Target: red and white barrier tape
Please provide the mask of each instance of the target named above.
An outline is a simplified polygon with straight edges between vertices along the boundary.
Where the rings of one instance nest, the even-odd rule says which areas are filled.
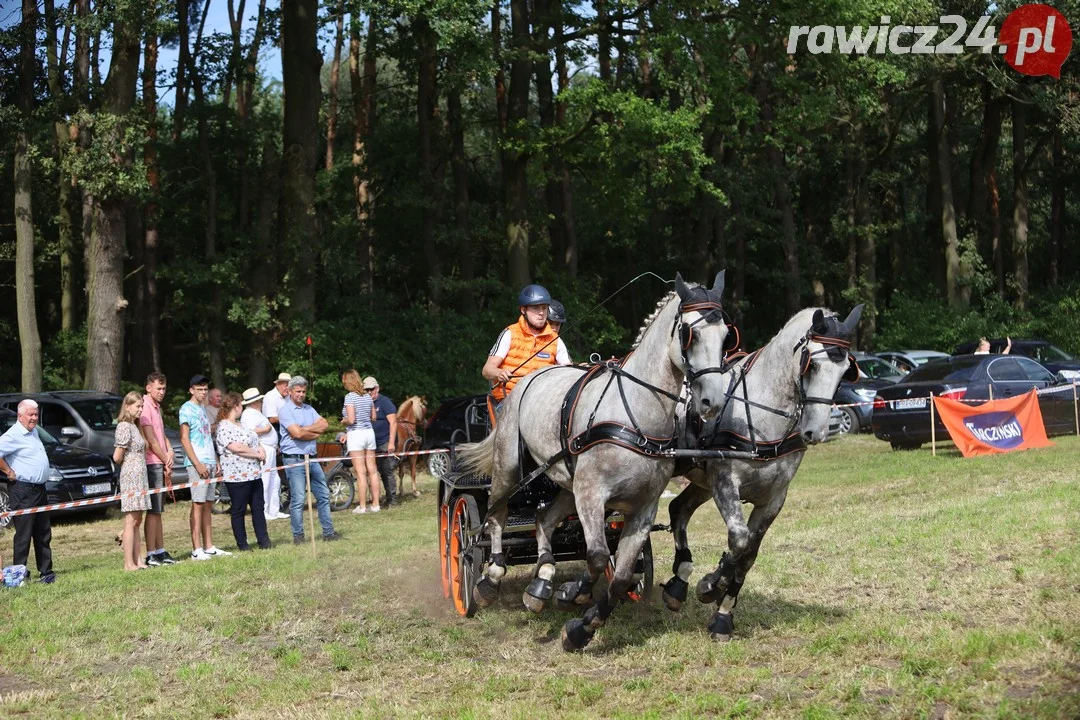
[[[1041,395],[1054,394],[1066,392],[1072,393],[1073,384],[1041,389],[1036,389],[1036,394]],[[873,405],[876,401],[872,400],[864,402],[841,404],[834,404],[833,407],[840,408]],[[964,403],[977,404],[988,402],[988,399],[981,399],[961,398],[955,401]],[[882,400],[882,402],[889,403],[893,403],[899,400],[903,400],[925,398],[930,396],[917,396],[917,397],[888,400]],[[998,400],[1005,398],[996,398]]]
[[[110,503],[117,500],[157,494],[225,481],[224,476],[217,476],[209,479],[201,479],[186,483],[174,484],[160,488],[152,488],[142,491],[111,495],[8,511],[0,512],[0,521],[11,517],[58,510],[64,510]],[[297,467],[303,467],[306,463],[300,462],[260,470],[256,472],[245,472],[228,475],[231,479],[244,478],[256,479],[261,478],[264,472],[271,472]],[[446,453],[447,449],[436,449],[434,450],[412,451],[397,453],[376,453],[376,457],[400,457]],[[348,455],[324,458],[311,457],[308,463],[322,463],[339,462],[348,458]],[[193,466],[188,466],[189,472],[193,472]]]

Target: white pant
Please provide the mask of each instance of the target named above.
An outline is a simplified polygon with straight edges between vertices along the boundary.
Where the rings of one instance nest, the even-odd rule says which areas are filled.
[[[264,513],[267,518],[274,518],[280,513],[280,477],[276,468],[278,446],[262,444],[266,456],[263,465],[262,484],[263,482],[265,508]]]

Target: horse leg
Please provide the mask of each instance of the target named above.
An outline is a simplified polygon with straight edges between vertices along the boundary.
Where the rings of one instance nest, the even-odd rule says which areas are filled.
[[[743,516],[742,507],[738,489],[732,476],[711,478],[712,491],[713,497],[728,529],[728,550],[734,556],[740,556],[747,548],[750,534]],[[726,573],[721,571],[728,553],[725,553],[717,569],[703,577],[699,582],[697,588],[698,599],[703,603],[719,602],[723,597],[725,586],[723,578],[729,578],[730,572]]]
[[[716,572],[717,581],[714,585],[718,608],[708,626],[711,636],[714,640],[729,641],[734,631],[733,610],[747,574],[754,564],[763,538],[782,508],[786,497],[786,487],[768,502],[754,508],[750,515],[748,533],[745,544],[737,551],[732,548],[731,557],[725,553]]]
[[[695,510],[711,497],[707,489],[691,483],[669,504],[669,512],[675,547],[675,555],[672,568],[673,575],[667,583],[661,584],[663,601],[666,607],[673,611],[679,611],[687,598],[688,590],[688,580],[693,570],[693,559],[688,543],[687,526]]]
[[[565,623],[561,636],[563,649],[567,651],[583,649],[591,640],[597,630],[605,624],[612,611],[624,599],[631,584],[638,556],[650,532],[656,509],[654,504],[651,512],[643,511],[625,519],[619,542],[615,571],[606,592],[597,603],[588,609],[580,619],[575,618]],[[601,513],[601,524],[599,532],[599,541],[604,556],[595,550],[595,539],[587,532],[589,570],[595,578],[608,564],[607,544],[603,529]]]
[[[554,502],[543,510],[537,518],[536,532],[538,559],[533,579],[523,594],[522,600],[526,608],[535,613],[540,613],[553,595],[552,579],[555,573],[555,559],[552,552],[552,536],[556,526],[572,512],[575,506],[573,494],[565,490],[561,490],[556,497]]]
[[[410,472],[412,487],[412,492],[415,497],[419,497],[420,493],[417,488],[417,466],[418,456],[412,455],[410,458]],[[414,441],[411,445],[411,449],[415,450],[420,447],[419,441]]]
[[[508,509],[504,507],[495,511],[488,520],[487,529],[491,544],[491,553],[489,563],[483,574],[476,584],[474,590],[474,597],[480,607],[488,607],[497,599],[499,586],[507,568],[502,545],[502,535],[508,513]]]

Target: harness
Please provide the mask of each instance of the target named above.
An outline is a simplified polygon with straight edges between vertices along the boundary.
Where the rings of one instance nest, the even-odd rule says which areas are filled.
[[[851,364],[844,377],[849,378],[853,372],[857,380],[858,368],[849,354],[850,342],[842,335],[843,327],[835,317],[824,318],[824,326],[818,332],[813,325],[792,349],[792,355],[801,352],[799,360],[799,377],[795,384],[796,404],[791,411],[763,404],[750,399],[745,378],[761,356],[761,349],[756,350],[742,359],[742,365],[734,370],[725,395],[725,401],[717,418],[723,417],[729,403],[733,400],[743,404],[749,437],[728,429],[717,429],[718,421],[713,423],[711,431],[699,436],[698,447],[704,449],[736,450],[755,453],[755,460],[770,461],[793,453],[804,452],[807,446],[804,438],[796,429],[806,405],[811,404],[833,405],[834,399],[807,395],[805,379],[814,356],[823,353],[835,360],[847,356]],[[782,436],[776,439],[759,439],[752,420],[751,407],[786,418],[790,421]],[[813,341],[822,345],[822,349],[811,351],[809,346]],[[696,416],[693,420],[701,430],[705,430],[704,423]]]

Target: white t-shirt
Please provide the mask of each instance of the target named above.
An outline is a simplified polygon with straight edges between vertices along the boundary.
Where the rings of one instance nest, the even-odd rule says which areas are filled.
[[[242,426],[246,429],[254,432],[256,428],[265,425],[270,425],[270,429],[264,433],[258,435],[260,444],[277,447],[278,443],[278,436],[277,432],[269,422],[265,415],[254,408],[248,407],[243,410],[240,420]]]
[[[488,356],[504,358],[508,355],[510,347],[511,337],[510,332],[504,328],[495,344]],[[570,365],[572,362],[567,349],[561,338],[558,338],[556,342],[556,363],[560,365]]]
[[[262,405],[262,414],[267,418],[277,418],[280,410],[286,400],[278,391],[275,386],[265,393]]]

